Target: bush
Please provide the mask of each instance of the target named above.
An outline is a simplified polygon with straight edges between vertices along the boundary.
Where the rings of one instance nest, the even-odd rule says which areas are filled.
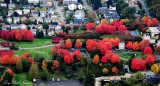
[[[44,35],[43,31],[37,31],[36,37],[39,38],[43,38],[44,36]]]
[[[71,70],[72,69],[73,71],[77,71],[77,64],[76,63],[72,64]]]

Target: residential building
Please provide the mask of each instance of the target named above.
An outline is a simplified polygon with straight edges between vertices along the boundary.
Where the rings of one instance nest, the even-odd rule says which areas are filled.
[[[120,17],[119,16],[116,10],[116,7],[108,7],[110,8],[104,7],[100,7],[102,8],[99,8],[98,12],[103,14],[104,16],[107,21],[114,20],[119,20]]]
[[[15,8],[16,7],[15,4],[8,4],[8,9],[10,9],[10,10]]]
[[[23,14],[27,14],[30,13],[30,9],[23,9]]]
[[[45,11],[40,11],[40,16],[42,17],[46,17],[47,16],[47,12]]]
[[[14,12],[15,11],[9,10],[8,12],[8,16],[11,16]]]
[[[84,19],[85,18],[85,14],[83,10],[76,10],[74,15],[76,19]]]
[[[44,22],[42,17],[38,17],[37,20],[37,24],[42,24]]]
[[[15,24],[11,24],[10,26],[11,30],[15,29],[19,29],[19,25]]]
[[[0,6],[5,7],[7,7],[7,4],[5,3],[0,3]]]
[[[151,35],[150,33],[152,39],[153,38],[154,38],[159,35],[160,32],[159,27],[148,27],[150,31]]]
[[[43,6],[41,7],[45,6],[46,7],[53,6],[53,0],[41,0],[40,2],[40,6]]]
[[[44,22],[47,23],[52,23],[52,19],[50,18],[44,18]]]
[[[39,12],[36,10],[31,10],[31,13],[33,17],[38,17],[39,16]]]
[[[16,23],[20,23],[20,17],[13,17],[13,23],[18,24]]]
[[[8,23],[12,23],[12,18],[10,17],[8,17],[7,20]]]

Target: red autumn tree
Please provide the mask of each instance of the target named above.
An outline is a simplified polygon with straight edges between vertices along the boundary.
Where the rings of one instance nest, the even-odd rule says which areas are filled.
[[[71,64],[71,59],[69,55],[65,55],[64,58],[64,62],[67,64]]]
[[[80,39],[77,39],[75,44],[75,48],[81,48],[82,47],[82,43]]]
[[[58,69],[59,68],[59,64],[58,60],[54,60],[53,63],[53,67],[54,69]]]
[[[109,41],[105,43],[105,44],[110,51],[113,47],[111,42]]]
[[[119,38],[115,38],[113,44],[115,46],[119,46],[120,39]]]
[[[90,22],[91,23],[86,24],[86,28],[88,32],[89,31],[94,28],[94,24]]]
[[[145,54],[152,54],[153,52],[152,48],[148,46],[147,48],[146,46],[143,52]]]
[[[108,62],[109,59],[108,59],[106,55],[105,55],[101,58],[101,62],[104,63]]]
[[[116,54],[112,56],[111,61],[113,63],[120,63],[120,59],[119,55]]]
[[[101,53],[101,54],[105,54],[106,50],[108,50],[107,46],[105,45],[104,41],[100,40],[99,40],[97,44],[97,49],[99,49]]]
[[[147,40],[143,40],[139,43],[139,47],[142,52],[145,48],[146,47],[150,45],[149,41]]]
[[[28,31],[26,37],[26,39],[24,40],[29,41],[33,41],[34,40],[34,36],[32,32],[30,31]]]
[[[16,65],[17,62],[15,58],[14,57],[10,57],[9,61],[9,65]]]
[[[105,55],[107,59],[107,61],[110,61],[112,57],[114,54],[111,50],[107,50],[105,53]]]
[[[96,50],[96,43],[97,45],[96,41],[94,41],[90,39],[88,41],[87,39],[86,45],[87,51],[90,52],[92,52],[95,48]]]
[[[126,45],[127,50],[128,49],[132,49],[132,43],[130,42],[129,41]]]
[[[118,28],[118,32],[122,34],[127,30],[127,27],[124,25],[120,25]]]
[[[80,61],[81,59],[81,52],[79,50],[75,50],[72,55],[72,57],[76,56],[77,60]]]
[[[65,48],[71,48],[72,47],[72,43],[71,39],[67,39],[66,41],[65,39]]]
[[[145,61],[141,59],[139,59],[133,58],[131,62],[131,66],[132,70],[137,71],[141,71],[146,70],[146,61]]]
[[[158,26],[159,22],[157,18],[153,18],[152,20],[153,24],[153,26]]]
[[[15,36],[15,38],[17,41],[21,41],[22,39],[22,35],[20,31],[18,31]]]
[[[97,26],[95,29],[95,32],[102,34],[103,32],[103,30],[101,26]]]
[[[115,75],[116,74],[118,73],[118,69],[115,65],[112,69],[112,71]]]
[[[65,49],[58,49],[57,52],[58,56],[62,56],[63,57],[67,55],[69,55],[69,51]]]
[[[138,42],[134,42],[132,46],[132,49],[136,51],[139,50],[139,46]]]
[[[6,55],[2,57],[1,60],[1,64],[6,65],[10,64],[9,63],[10,58],[9,55]]]
[[[149,66],[153,66],[151,65],[154,64],[155,60],[155,57],[152,55],[148,55],[146,59],[145,60]]]
[[[153,24],[152,20],[150,19],[148,19],[147,24],[148,27],[151,27]]]

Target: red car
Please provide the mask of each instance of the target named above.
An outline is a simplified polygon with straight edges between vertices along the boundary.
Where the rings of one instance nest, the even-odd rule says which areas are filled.
[[[62,38],[56,37],[52,39],[52,43],[58,43],[62,40],[64,39]]]

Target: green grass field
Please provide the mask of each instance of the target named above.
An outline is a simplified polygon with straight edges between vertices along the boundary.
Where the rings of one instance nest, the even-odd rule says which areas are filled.
[[[22,48],[30,48],[39,46],[51,44],[52,40],[53,39],[46,39],[42,38],[42,39],[35,38],[33,42],[19,41],[21,42],[15,41],[8,41],[1,39],[0,40],[1,41],[14,43],[18,46]]]
[[[51,59],[51,55],[50,50],[51,47],[46,47],[48,48],[35,49],[31,49],[27,50],[29,49],[25,50],[21,50],[13,52],[15,53],[15,56],[19,56],[26,52],[27,52],[33,57],[35,57],[38,53],[38,56],[41,56],[45,58],[46,60]]]
[[[136,54],[137,55],[136,58],[141,58],[142,56],[142,52],[138,52],[132,51],[134,52],[127,52],[117,53],[121,58],[130,59],[131,55],[129,54]]]

